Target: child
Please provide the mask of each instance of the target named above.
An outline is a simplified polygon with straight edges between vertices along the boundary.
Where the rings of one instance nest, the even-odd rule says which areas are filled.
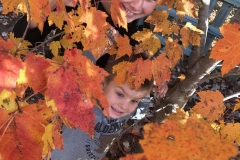
[[[117,60],[113,60],[111,56],[105,68],[109,72],[110,76],[106,77],[102,86],[105,96],[108,102],[109,106],[107,110],[110,116],[110,119],[104,116],[99,108],[95,107],[94,108],[96,119],[95,117],[94,139],[92,139],[89,135],[82,131],[78,128],[75,130],[63,127],[63,131],[62,135],[64,139],[64,150],[56,149],[52,152],[51,160],[88,160],[93,159],[99,160],[103,158],[107,152],[113,142],[118,136],[127,120],[133,116],[138,106],[139,107],[146,107],[148,104],[148,97],[152,88],[153,84],[153,78],[151,81],[147,80],[142,84],[140,88],[136,90],[130,88],[129,84],[127,83],[117,86],[113,80],[115,76],[112,72],[112,67],[120,62],[125,61],[135,61],[138,56],[134,55],[130,58],[125,56]]]

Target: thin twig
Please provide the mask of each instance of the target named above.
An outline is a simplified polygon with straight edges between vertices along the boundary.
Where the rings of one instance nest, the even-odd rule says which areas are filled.
[[[6,123],[14,116],[16,112],[12,115],[12,116],[8,118],[4,124],[0,127],[0,131],[4,125],[5,126]]]
[[[224,98],[223,101],[230,100],[228,99],[235,98],[239,98],[240,94],[240,92],[236,92],[238,93],[235,93]]]
[[[28,13],[28,17],[27,15],[28,19],[27,19],[28,23],[27,26],[25,30],[22,38],[20,42],[17,47],[16,52],[17,53],[19,49],[22,44],[22,43],[25,39],[27,32],[29,28],[31,17],[30,10],[30,6],[28,0],[25,0],[27,8]]]
[[[64,34],[64,31],[61,32],[53,36],[47,40],[36,46],[29,51],[29,53],[33,52],[34,51],[38,48],[43,46],[50,41],[55,38]]]

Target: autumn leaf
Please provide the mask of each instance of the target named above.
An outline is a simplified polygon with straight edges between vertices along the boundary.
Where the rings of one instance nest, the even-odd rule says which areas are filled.
[[[13,159],[22,159],[26,160],[41,159],[42,157],[42,150],[43,146],[42,137],[44,133],[45,127],[48,124],[47,119],[52,117],[52,113],[50,109],[46,107],[47,106],[42,103],[38,104],[33,104],[26,106],[21,107],[21,112],[17,111],[13,112],[10,112],[4,109],[0,109],[0,154],[4,160]]]
[[[23,41],[22,42],[22,38],[14,38],[14,35],[11,31],[9,35],[9,40],[7,41],[11,40],[14,41],[15,44],[19,44],[21,41],[21,44],[18,49],[19,51],[20,49],[21,53],[28,53],[28,47],[33,45],[29,42],[25,40]],[[12,53],[16,53],[18,45],[16,45],[10,49],[9,52]]]
[[[221,32],[224,38],[218,40],[212,50],[210,57],[217,61],[222,60],[223,60],[222,69],[222,75],[223,75],[227,74],[230,70],[234,68],[239,64],[240,64],[240,46],[238,42],[237,44],[237,41],[240,37],[240,24],[226,24],[228,25],[223,25],[220,29]]]
[[[144,28],[143,31],[139,31],[133,34],[131,37],[141,43],[137,45],[136,44],[136,49],[135,49],[137,52],[138,53],[146,51],[148,51],[149,55],[149,57],[153,56],[156,52],[161,46],[160,40],[153,34],[151,30],[147,29]]]
[[[157,2],[157,6],[161,6],[165,5],[170,9],[173,7],[174,1],[175,0],[158,0]]]
[[[63,26],[63,24],[65,20],[65,15],[64,11],[60,12],[59,13],[57,12],[51,12],[49,15],[48,20],[50,25],[54,24],[53,23],[61,30]]]
[[[168,38],[168,40],[166,40],[166,44],[165,51],[168,56],[168,57],[170,60],[173,67],[175,66],[183,55],[183,53],[181,45],[178,44],[178,39],[173,40],[172,38]]]
[[[187,14],[187,15],[192,17],[197,18],[197,11],[195,7],[197,4],[195,0],[176,0],[175,4],[174,5],[175,9],[176,7],[177,15],[179,16],[180,20],[183,20],[184,15]]]
[[[0,45],[1,43],[0,47],[0,51],[3,52],[7,53],[8,51],[8,50],[12,49],[15,45],[16,43],[13,41],[15,40],[9,39],[6,41],[1,38],[0,39]],[[11,37],[11,34],[10,35]]]
[[[171,28],[171,32],[175,34],[176,35],[178,35],[180,30],[180,27],[176,24],[173,25],[169,28]]]
[[[45,92],[47,82],[47,78],[45,73],[46,69],[50,66],[49,60],[45,59],[43,56],[39,55],[32,54],[28,54],[25,58],[25,66],[24,70],[20,70],[22,71],[18,79],[17,80],[17,84],[16,91],[17,95],[21,97],[29,85],[35,92],[41,92],[42,94],[44,90]]]
[[[233,123],[227,123],[226,125],[222,126],[220,130],[221,138],[229,142],[237,142],[238,146],[240,143],[240,123],[236,123],[232,124]]]
[[[21,60],[16,58],[9,54],[6,54],[1,51],[0,52],[0,87],[0,92],[4,89],[6,89],[10,91],[16,87],[16,83],[17,79],[19,76],[20,69],[23,69],[24,66]]]
[[[45,127],[45,131],[42,137],[42,139],[44,143],[42,155],[42,159],[43,157],[44,159],[49,152],[50,151],[55,149],[55,147],[53,143],[53,129],[54,125],[51,123],[49,124]]]
[[[159,11],[161,10],[154,10],[152,13],[152,15],[148,17],[145,21],[146,22],[150,23],[155,25],[155,27],[153,31],[154,32],[162,32],[162,35],[169,35],[170,33],[170,28],[171,22],[167,19],[169,15],[167,11],[163,10]]]
[[[47,100],[53,100],[57,107],[60,114],[63,118],[67,118],[73,125],[79,127],[86,132],[92,135],[94,126],[94,120],[95,116],[94,113],[93,106],[99,106],[99,103],[104,107],[109,107],[106,99],[103,95],[102,89],[100,85],[107,73],[100,68],[94,65],[90,60],[83,56],[81,51],[76,49],[70,50],[65,50],[64,57],[64,63],[60,64],[52,63],[52,66],[48,67],[47,74],[48,78],[46,96]],[[98,104],[97,100],[99,100]],[[78,60],[81,59],[81,61]]]
[[[123,8],[124,6],[117,1],[119,0],[111,0],[111,8],[110,6],[111,17],[115,25],[121,26],[127,30],[128,30],[127,26],[127,22],[126,13],[125,9]]]
[[[131,68],[129,67],[133,64],[130,62],[125,61],[118,63],[119,64],[113,66],[112,73],[117,75],[114,78],[114,82],[117,84],[115,85],[120,85],[125,83],[126,81],[126,75],[128,75],[128,70]]]
[[[59,57],[58,52],[61,47],[61,45],[59,41],[52,41],[49,47],[49,48],[52,52],[54,56],[54,57],[58,57],[58,55]]]
[[[118,47],[117,52],[116,59],[117,59],[125,55],[126,53],[129,57],[132,53],[132,47],[131,47],[129,38],[126,36],[122,37],[120,36],[115,39]]]
[[[82,17],[81,21],[84,22],[86,22],[88,24],[85,30],[85,33],[86,39],[82,42],[84,47],[84,50],[91,50],[96,59],[98,59],[104,52],[108,44],[108,41],[106,33],[107,33],[107,29],[110,29],[111,27],[106,21],[107,15],[106,13],[98,10],[95,9],[97,8],[91,8],[86,15],[87,16]]]
[[[233,112],[240,109],[240,102],[239,101],[235,104]]]
[[[198,34],[203,34],[203,32],[202,31],[198,29],[189,22],[187,22],[185,26],[180,30],[180,33],[182,38],[181,38],[184,48],[187,48],[190,42],[193,45],[200,46],[200,35]]]
[[[80,6],[82,6],[83,11],[86,12],[87,12],[88,8],[91,7],[91,1],[89,0],[79,0],[80,4]],[[75,4],[77,3],[77,0],[74,1],[76,1]]]
[[[207,119],[207,121],[212,122],[219,119],[221,117],[222,117],[224,112],[225,106],[223,103],[224,96],[218,91],[215,91],[217,92],[206,90],[208,91],[202,91],[197,93],[200,97],[201,102],[197,103],[198,104],[194,106],[193,111],[197,113],[202,115],[203,117]],[[212,96],[209,96],[210,95]]]
[[[161,86],[162,82],[165,81],[169,81],[170,79],[170,72],[171,74],[170,68],[172,67],[170,62],[169,59],[166,58],[166,54],[164,53],[163,53],[159,55],[156,59],[152,60],[152,64],[151,69],[152,67],[152,72],[154,79],[156,82],[157,86]]]
[[[13,111],[17,109],[17,106],[15,101],[16,95],[16,93],[12,91],[13,92],[11,92],[7,90],[3,89],[1,93],[0,91],[0,104],[1,108],[3,108],[10,111]]]
[[[164,124],[148,124],[144,126],[144,139],[140,140],[140,144],[145,153],[141,153],[128,155],[120,160],[128,160],[151,159],[173,159],[177,160],[194,159],[228,159],[237,155],[238,152],[237,149],[233,143],[226,143],[220,140],[219,135],[215,134],[212,129],[208,123],[199,120],[195,115],[187,119],[186,124],[182,124],[174,120],[166,120]]]

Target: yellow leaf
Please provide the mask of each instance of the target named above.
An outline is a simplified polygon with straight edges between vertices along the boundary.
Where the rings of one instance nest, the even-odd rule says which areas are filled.
[[[61,47],[60,42],[58,41],[55,41],[51,42],[51,43],[49,47],[51,50],[54,56],[54,57],[58,57],[58,49],[62,48]]]
[[[42,158],[45,158],[46,156],[49,152],[51,150],[55,149],[55,147],[53,143],[53,129],[54,125],[52,123],[48,124],[45,128],[45,133],[43,135],[42,139],[44,143],[44,145],[42,153]]]
[[[17,109],[17,106],[15,102],[16,94],[15,92],[11,92],[4,89],[3,90],[0,94],[0,106],[6,109],[6,110],[13,111]]]
[[[14,47],[9,50],[9,52],[14,53],[15,53],[19,43],[21,42],[21,44],[19,48],[17,49],[23,52],[21,53],[27,53],[29,52],[28,47],[33,45],[29,42],[25,40],[23,41],[22,42],[22,38],[14,38],[14,33],[10,32],[9,40],[13,40],[17,45],[14,46]]]
[[[49,14],[49,18],[48,19],[49,25],[52,25],[54,22],[56,26],[60,29],[62,29],[63,25],[63,23],[65,20],[65,15],[64,11],[59,12],[61,13],[53,12],[52,12]]]
[[[181,81],[185,80],[186,76],[183,74],[182,74],[178,77],[180,80]]]
[[[132,38],[138,41],[139,42],[141,43],[136,46],[136,52],[138,53],[146,51],[148,51],[149,55],[149,57],[153,56],[156,52],[161,46],[160,40],[153,34],[151,30],[147,29],[144,28],[143,31],[139,31],[133,34],[131,37]]]

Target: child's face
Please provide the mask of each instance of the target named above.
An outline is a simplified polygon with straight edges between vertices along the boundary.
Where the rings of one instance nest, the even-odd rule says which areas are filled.
[[[127,22],[129,23],[135,20],[146,16],[152,13],[156,5],[157,1],[158,0],[118,0],[122,6],[122,7],[126,12]]]
[[[107,100],[109,105],[108,110],[110,117],[115,119],[118,118],[125,116],[133,112],[137,107],[142,98],[147,96],[149,95],[149,91],[144,91],[132,90],[128,84],[127,83],[117,86],[116,85],[114,81],[110,81],[107,85],[106,83],[103,88],[104,94]]]

